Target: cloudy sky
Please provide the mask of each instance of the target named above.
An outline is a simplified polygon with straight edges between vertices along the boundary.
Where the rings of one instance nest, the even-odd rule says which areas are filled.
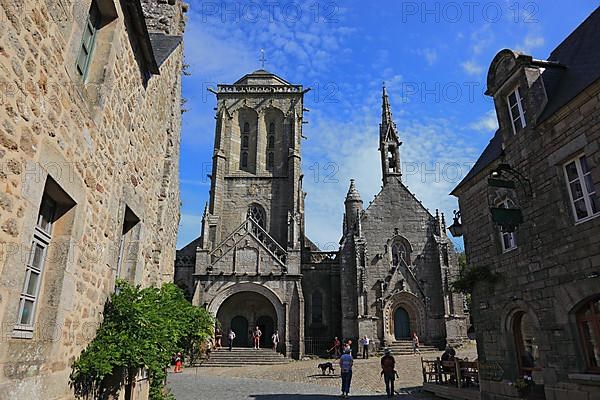
[[[182,214],[178,243],[178,249],[199,235],[202,213],[208,194],[214,136],[214,96],[205,89],[220,83],[232,83],[245,74],[260,68],[260,49],[265,49],[266,69],[289,81],[312,89],[305,97],[306,108],[311,110],[305,114],[303,156],[304,188],[306,192],[306,226],[308,236],[324,250],[335,250],[340,237],[344,198],[351,178],[355,179],[366,207],[381,187],[378,145],[378,128],[381,112],[381,84],[385,82],[389,92],[393,114],[403,143],[400,147],[404,181],[431,212],[438,208],[446,214],[448,222],[458,203],[448,194],[466,173],[490,139],[497,126],[492,101],[484,95],[487,69],[494,55],[503,48],[521,50],[543,60],[596,7],[590,0],[550,1],[486,1],[482,2],[386,1],[241,1],[236,2],[188,0],[190,4],[185,41],[186,62],[191,75],[183,78],[183,95],[186,100],[181,147],[181,178]]]

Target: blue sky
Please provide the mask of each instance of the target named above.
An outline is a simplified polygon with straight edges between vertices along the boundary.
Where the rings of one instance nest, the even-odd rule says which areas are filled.
[[[483,95],[488,66],[495,54],[504,47],[520,50],[542,60],[597,7],[590,0],[550,1],[485,1],[481,2],[387,1],[240,1],[236,2],[188,0],[190,5],[185,41],[185,56],[191,75],[183,78],[183,95],[187,101],[183,118],[181,149],[181,183],[182,213],[178,241],[178,249],[199,236],[202,212],[208,195],[214,136],[214,109],[217,100],[206,89],[220,83],[232,83],[245,74],[260,68],[260,49],[265,49],[266,69],[291,82],[313,88],[305,97],[305,106],[311,111],[305,114],[303,161],[307,235],[324,250],[335,250],[341,234],[343,203],[350,178],[354,178],[366,207],[381,187],[381,175],[377,145],[381,106],[381,84],[386,81],[393,113],[403,144],[400,149],[405,183],[432,213],[438,208],[445,213],[449,225],[456,200],[448,194],[466,173],[491,138],[496,126],[492,100]]]

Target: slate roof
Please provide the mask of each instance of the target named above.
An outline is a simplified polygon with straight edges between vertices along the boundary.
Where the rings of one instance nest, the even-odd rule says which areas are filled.
[[[182,43],[183,37],[181,36],[174,36],[168,35],[161,33],[150,33],[150,40],[155,58],[159,68],[164,62],[177,47]]]
[[[542,76],[548,95],[549,102],[537,122],[543,121],[556,112],[589,86],[600,78],[600,6],[581,24],[555,49],[551,53],[548,60],[558,62],[567,68],[546,70]]]
[[[547,119],[568,103],[575,97],[600,78],[600,6],[552,51],[547,60],[560,64],[562,67],[548,67],[542,75],[548,98],[548,103],[538,119],[538,124]],[[475,176],[495,160],[501,156],[503,151],[500,130],[498,130],[470,171],[451,193],[453,194],[465,183]]]

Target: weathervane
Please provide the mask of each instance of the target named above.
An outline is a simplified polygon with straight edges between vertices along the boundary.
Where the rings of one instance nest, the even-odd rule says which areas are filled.
[[[265,58],[265,53],[264,49],[262,49],[260,50],[261,54],[261,58],[258,60],[261,61],[261,66],[263,70],[264,68],[265,63],[267,60]]]

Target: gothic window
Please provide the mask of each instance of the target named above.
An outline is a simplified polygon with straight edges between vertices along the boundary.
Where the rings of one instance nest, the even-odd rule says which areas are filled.
[[[268,144],[267,148],[270,149],[274,149],[275,137],[273,135],[269,135],[268,140]]]
[[[275,135],[275,124],[274,122],[270,122],[269,127],[268,134],[271,135]]]
[[[571,205],[574,213],[575,220],[578,222],[589,218],[596,214],[600,213],[600,204],[594,184],[591,172],[585,155],[581,155],[566,163],[564,167],[570,198]]]
[[[242,138],[242,143],[241,145],[242,149],[248,149],[249,147],[249,136],[247,135],[243,135]]]
[[[323,321],[323,298],[321,293],[319,290],[315,290],[312,294],[311,301],[312,299],[311,310],[311,322],[314,324],[321,324]]]
[[[250,126],[248,122],[245,122],[243,126],[243,134],[247,134],[246,135],[250,133]]]
[[[247,168],[248,166],[248,153],[247,151],[243,151],[241,155],[241,168]]]
[[[408,265],[410,265],[410,257],[409,253],[405,244],[397,241],[398,242],[393,243],[391,248],[392,252],[392,266],[397,267],[402,261]]]
[[[517,248],[516,237],[516,232],[503,232],[500,228],[500,235],[502,247],[502,251],[507,252]],[[515,208],[515,205],[513,201],[509,199],[506,199],[498,203],[498,208]]]
[[[582,345],[586,362],[586,365],[589,371],[597,373],[600,372],[600,298],[595,299],[585,303],[580,309],[576,316]]]
[[[266,215],[265,211],[263,207],[257,204],[251,204],[248,209],[248,216],[254,220],[259,225],[264,229],[266,226]]]
[[[273,170],[274,162],[274,154],[273,152],[269,152],[267,155],[267,169],[271,170],[272,168]]]
[[[97,32],[100,28],[101,18],[101,13],[95,0],[93,0],[85,23],[81,45],[76,63],[77,72],[78,72],[82,79],[86,79],[94,46]]]
[[[536,330],[533,319],[528,313],[522,311],[515,314],[513,321],[513,334],[515,342],[518,364],[521,377],[522,376],[531,376],[532,371],[537,370],[539,359],[539,344],[536,335]]]
[[[523,100],[521,96],[519,87],[518,87],[507,96],[507,102],[513,130],[513,133],[516,134],[522,130],[526,125],[526,121],[524,115],[525,111],[524,110]]]

